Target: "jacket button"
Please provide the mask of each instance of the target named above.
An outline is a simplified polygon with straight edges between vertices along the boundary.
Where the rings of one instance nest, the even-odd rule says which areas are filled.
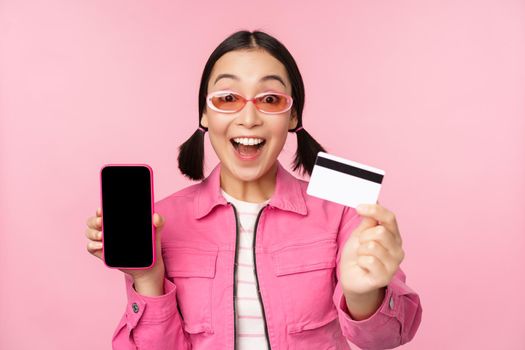
[[[389,305],[390,309],[393,309],[394,307],[394,300],[392,295],[390,298]]]
[[[137,303],[133,303],[132,306],[133,311],[134,313],[138,313],[139,309],[139,305],[138,307]]]

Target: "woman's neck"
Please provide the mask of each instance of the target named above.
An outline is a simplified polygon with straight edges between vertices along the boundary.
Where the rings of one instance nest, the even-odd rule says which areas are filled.
[[[220,180],[220,185],[223,190],[230,195],[238,200],[255,203],[259,203],[268,200],[272,195],[275,189],[277,165],[277,161],[266,174],[255,180],[251,181],[244,181],[233,176],[225,167],[221,167]]]

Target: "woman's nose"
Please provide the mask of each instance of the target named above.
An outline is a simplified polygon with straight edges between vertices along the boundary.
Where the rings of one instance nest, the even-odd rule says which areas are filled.
[[[238,123],[243,125],[246,127],[252,127],[255,125],[259,125],[262,121],[259,115],[259,111],[256,108],[253,102],[254,101],[247,101],[247,102],[243,108],[240,112],[238,119]]]

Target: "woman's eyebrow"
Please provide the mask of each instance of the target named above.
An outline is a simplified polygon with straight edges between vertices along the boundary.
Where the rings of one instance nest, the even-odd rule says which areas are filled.
[[[283,79],[278,75],[273,74],[271,75],[267,75],[261,78],[259,81],[262,82],[270,80],[275,80],[279,81],[282,85],[286,87],[286,84],[285,84]],[[230,78],[238,81],[240,80],[238,76],[231,74],[226,73],[224,74],[219,74],[215,80],[214,85],[222,78]]]

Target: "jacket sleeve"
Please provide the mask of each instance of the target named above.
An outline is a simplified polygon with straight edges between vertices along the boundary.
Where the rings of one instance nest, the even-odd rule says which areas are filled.
[[[176,299],[176,285],[168,279],[164,277],[164,294],[159,296],[145,296],[136,292],[133,285],[133,278],[125,273],[125,278],[127,297],[127,303],[125,312],[118,325],[113,335],[112,342],[112,348],[115,350],[157,349],[161,350],[190,349],[190,345],[187,336],[183,330],[181,317],[178,311]]]
[[[362,218],[353,208],[345,207],[338,237],[337,268],[337,284],[334,291],[333,300],[338,312],[338,316],[343,335],[350,341],[362,349],[367,350],[392,349],[408,342],[414,337],[421,321],[422,315],[422,308],[418,294],[406,285],[406,276],[400,267],[386,288],[385,298],[375,313],[365,320],[354,320],[349,313],[339,280],[339,264],[342,247],[352,232],[360,223]]]

